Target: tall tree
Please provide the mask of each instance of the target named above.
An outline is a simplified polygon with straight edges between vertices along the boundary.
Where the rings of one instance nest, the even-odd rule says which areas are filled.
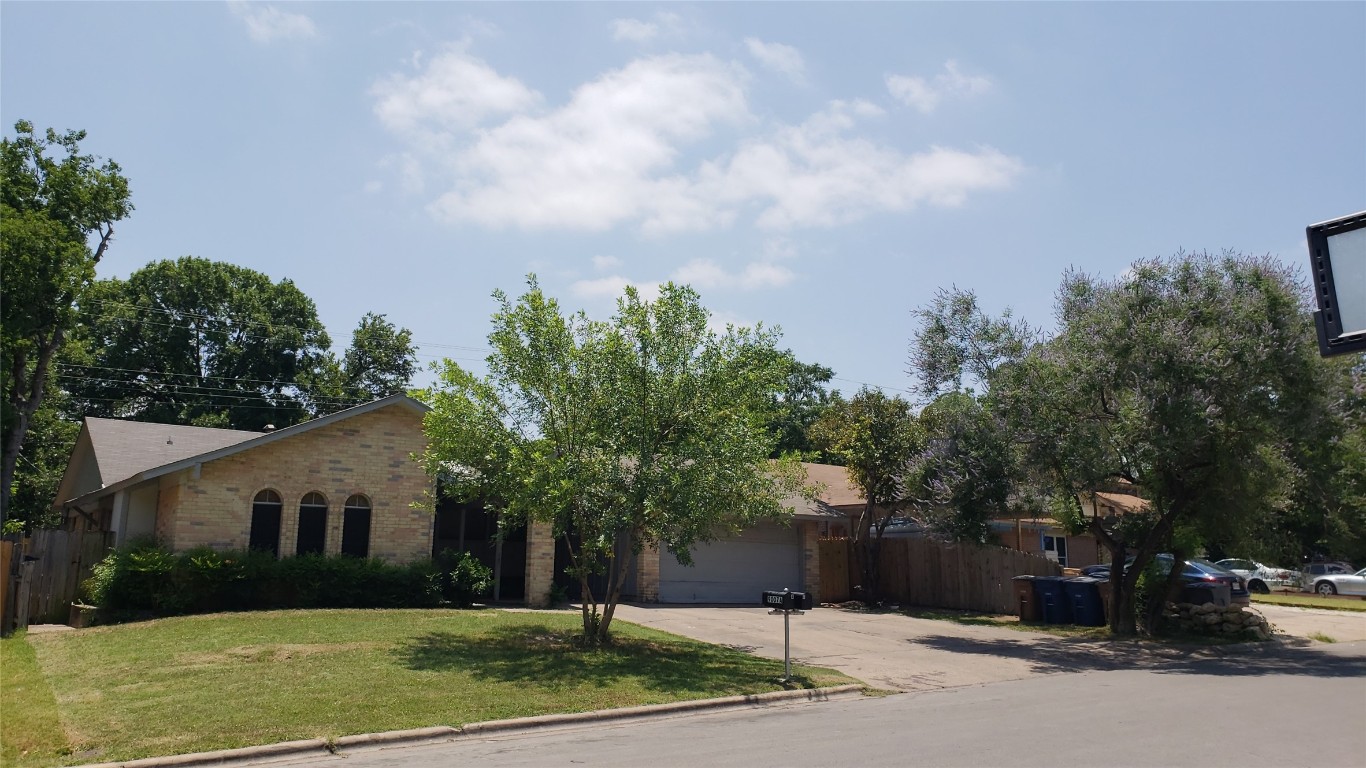
[[[610,322],[591,321],[581,313],[565,316],[555,301],[545,296],[532,276],[527,292],[515,303],[498,291],[499,311],[494,315],[488,378],[479,380],[449,360],[440,368],[438,385],[424,395],[434,407],[425,420],[430,443],[427,464],[457,496],[494,498],[507,521],[541,520],[568,543],[582,593],[583,637],[591,643],[606,642],[632,554],[657,546],[689,564],[692,547],[765,517],[782,517],[781,497],[798,486],[793,465],[778,468],[768,460],[774,437],[767,428],[768,404],[781,387],[785,369],[774,347],[776,335],[768,330],[731,329],[719,337],[707,329],[708,314],[691,288],[666,284],[655,301],[646,301],[629,287]],[[589,578],[606,575],[606,594],[595,594]]]
[[[782,391],[773,398],[770,426],[779,436],[774,452],[774,457],[792,453],[811,454],[818,451],[807,432],[838,394],[828,388],[834,374],[833,370],[820,364],[800,362],[789,349],[782,354],[787,370]]]
[[[1139,262],[1120,280],[1101,280],[1075,271],[1065,275],[1058,299],[1059,332],[1018,363],[1001,367],[991,381],[993,395],[1032,462],[1051,483],[1060,519],[1091,531],[1110,550],[1112,562],[1123,563],[1132,552],[1135,565],[1112,580],[1115,633],[1132,634],[1136,629],[1133,599],[1135,582],[1156,553],[1173,544],[1231,535],[1284,504],[1295,483],[1293,440],[1297,426],[1333,405],[1323,397],[1317,354],[1301,287],[1289,270],[1273,261],[1227,253],[1221,256],[1202,254]],[[1083,518],[1076,497],[1118,479],[1129,483],[1150,503],[1149,511],[1112,518]]]
[[[62,382],[87,414],[241,429],[260,429],[269,424],[284,428],[310,416],[302,385],[324,360],[331,341],[318,319],[314,303],[288,279],[273,283],[267,275],[239,266],[192,257],[155,262],[133,273],[127,280],[102,280],[89,290],[81,303],[93,361],[87,366],[64,368]]]
[[[926,449],[925,438],[907,401],[864,387],[850,400],[833,403],[811,427],[811,439],[820,449],[836,457],[846,468],[850,482],[861,490],[865,503],[854,533],[855,545],[861,553],[864,599],[872,604],[878,601],[882,535],[894,516],[924,492],[924,482],[918,471]]]
[[[128,183],[117,164],[79,152],[84,131],[37,135],[32,124],[21,120],[15,124],[16,138],[0,140],[0,263],[4,278],[0,287],[0,368],[3,372],[2,453],[0,457],[0,524],[8,516],[16,468],[35,415],[44,402],[54,357],[77,322],[75,304],[95,277],[95,267],[112,243],[114,225],[132,212]]]
[[[353,333],[351,344],[340,359],[328,352],[302,383],[314,416],[342,409],[349,403],[370,401],[406,391],[417,368],[415,347],[409,329],[397,327],[383,315],[370,312],[363,317]]]

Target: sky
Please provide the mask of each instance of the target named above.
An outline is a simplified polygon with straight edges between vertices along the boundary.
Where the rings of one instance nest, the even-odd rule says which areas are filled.
[[[0,5],[0,127],[12,138],[14,121],[89,132],[83,150],[118,161],[130,181],[135,210],[99,267],[100,277],[123,277],[151,262],[191,255],[238,264],[296,283],[311,298],[339,349],[367,310],[412,330],[424,365],[445,356],[481,373],[495,288],[518,296],[529,272],[566,308],[608,319],[624,286],[684,282],[698,290],[715,324],[778,326],[798,359],[830,366],[846,394],[867,383],[895,393],[913,386],[905,363],[915,317],[941,287],[973,289],[986,309],[1051,329],[1054,290],[1069,267],[1110,279],[1139,259],[1229,249],[1306,266],[1305,226],[1366,209],[1366,2],[1320,3],[239,3],[6,2]]]

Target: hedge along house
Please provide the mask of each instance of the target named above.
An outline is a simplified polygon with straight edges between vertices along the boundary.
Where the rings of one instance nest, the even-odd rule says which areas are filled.
[[[311,553],[374,557],[393,563],[404,563],[432,555],[432,513],[421,507],[430,504],[431,481],[413,457],[426,449],[421,419],[429,407],[405,395],[396,395],[279,430],[263,433],[94,418],[85,419],[53,506],[62,510],[68,527],[111,531],[114,547],[138,537],[153,536],[174,552],[205,546],[220,550],[254,548],[284,556]]]

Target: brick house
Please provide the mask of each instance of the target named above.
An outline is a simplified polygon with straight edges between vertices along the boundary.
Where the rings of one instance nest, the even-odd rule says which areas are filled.
[[[1065,567],[1078,568],[1100,564],[1109,560],[1105,548],[1092,533],[1068,534],[1053,518],[1010,518],[990,521],[990,526],[993,536],[1000,545],[1048,558]],[[1078,495],[1078,502],[1085,517],[1108,517],[1146,510],[1148,502],[1133,494],[1131,487],[1117,487],[1109,491],[1095,491]]]
[[[255,548],[286,556],[304,553],[352,554],[400,564],[431,555],[432,514],[414,505],[428,503],[432,482],[412,456],[426,449],[421,420],[428,406],[403,395],[396,395],[289,427],[264,433],[95,418],[85,419],[55,501],[69,527],[110,531],[115,547],[141,536],[154,536],[174,552],[205,546],[221,550]]]

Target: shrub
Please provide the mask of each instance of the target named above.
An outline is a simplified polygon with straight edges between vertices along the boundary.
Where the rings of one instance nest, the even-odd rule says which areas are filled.
[[[396,567],[380,560],[338,556],[307,555],[277,559],[269,553],[240,551],[220,552],[204,547],[176,555],[152,542],[140,542],[113,551],[94,567],[91,578],[83,585],[86,600],[101,609],[101,621],[122,621],[131,619],[226,610],[243,611],[281,608],[348,607],[432,607],[440,604],[443,590],[443,573],[430,559]]]
[[[468,552],[457,552],[447,549],[441,552],[438,563],[440,567],[440,587],[441,597],[452,605],[459,607],[469,607],[477,599],[489,595],[493,585],[493,571]]]

